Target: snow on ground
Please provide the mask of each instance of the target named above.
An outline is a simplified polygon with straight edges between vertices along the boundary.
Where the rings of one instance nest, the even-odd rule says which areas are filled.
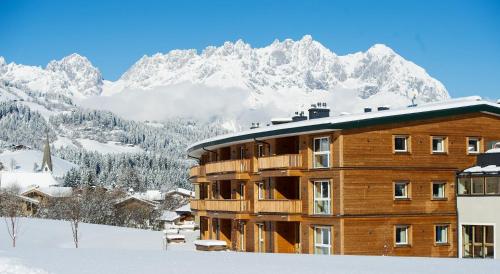
[[[96,151],[100,153],[106,154],[127,153],[140,153],[144,151],[140,147],[134,146],[125,145],[118,142],[114,142],[110,141],[103,143],[94,140],[88,139],[76,139],[82,146],[85,150],[90,151]]]
[[[61,148],[65,147],[76,148],[76,147],[73,143],[73,141],[69,138],[61,136],[58,136],[58,138],[52,145],[56,148]]]
[[[269,254],[226,252],[208,252],[194,251],[193,241],[197,238],[198,232],[180,232],[186,236],[187,244],[170,244],[167,251],[162,249],[162,232],[88,224],[81,224],[81,248],[77,249],[73,248],[70,225],[66,222],[50,220],[30,219],[22,219],[18,245],[15,249],[9,247],[10,240],[4,226],[0,226],[0,273],[30,274],[35,273],[78,274],[103,273],[109,274],[156,273],[328,273],[490,273],[496,273],[500,267],[500,260],[481,260],[430,258],[415,258],[368,256],[324,256],[289,254]]]
[[[43,156],[43,152],[37,150],[25,149],[26,150],[6,151],[0,154],[0,162],[2,162],[5,168],[10,171],[23,172],[33,172],[35,162],[40,169],[41,167]],[[72,168],[77,167],[75,164],[54,156],[52,156],[53,169],[53,173],[54,177],[61,177],[68,171]],[[11,159],[14,159],[16,163],[16,167],[12,171],[11,166]]]

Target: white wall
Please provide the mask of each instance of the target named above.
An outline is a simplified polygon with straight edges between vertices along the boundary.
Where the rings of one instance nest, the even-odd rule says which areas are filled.
[[[485,196],[471,196],[461,197],[457,197],[458,221],[459,257],[462,257],[462,225],[494,225],[494,258],[499,259],[498,254],[500,246],[498,242],[500,239],[500,196],[491,197]]]

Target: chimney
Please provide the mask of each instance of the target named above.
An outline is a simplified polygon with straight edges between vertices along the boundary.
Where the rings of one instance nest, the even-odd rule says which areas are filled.
[[[259,128],[259,123],[252,123],[250,129],[254,129]]]
[[[309,118],[310,120],[313,119],[329,117],[330,111],[331,110],[327,107],[326,103],[322,102],[324,103],[317,103],[315,106],[314,103],[308,111],[309,113]]]
[[[364,109],[364,113],[367,113],[372,112],[372,108],[366,107]]]
[[[296,115],[292,116],[292,122],[295,122],[307,120],[307,117],[305,116],[303,111],[302,110],[299,114],[299,112],[295,112],[295,114]]]

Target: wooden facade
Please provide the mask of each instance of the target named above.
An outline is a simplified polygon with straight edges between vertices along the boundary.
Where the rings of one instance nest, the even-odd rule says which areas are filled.
[[[468,138],[479,138],[481,151],[486,150],[489,143],[500,140],[500,117],[489,113],[475,112],[411,121],[395,122],[349,129],[325,131],[280,138],[268,138],[219,148],[213,151],[207,151],[202,155],[199,166],[193,167],[190,172],[190,180],[195,184],[196,196],[190,206],[200,218],[200,233],[202,239],[218,239],[227,241],[232,250],[256,252],[309,253],[449,257],[457,257],[457,220],[455,175],[460,171],[475,164],[477,154],[468,153]],[[315,168],[315,138],[328,137],[328,167]],[[444,226],[447,230],[446,242],[436,243],[436,226]],[[395,136],[404,136],[406,141],[406,152],[395,151]],[[442,137],[444,148],[441,152],[433,151],[433,136]],[[444,185],[444,192],[437,198],[433,193],[433,184],[437,182]],[[404,197],[398,197],[395,189],[397,183],[404,184]],[[330,196],[320,201],[314,198],[321,185],[322,197]],[[322,213],[318,215],[316,207],[321,207]],[[319,244],[318,237],[326,240]]]

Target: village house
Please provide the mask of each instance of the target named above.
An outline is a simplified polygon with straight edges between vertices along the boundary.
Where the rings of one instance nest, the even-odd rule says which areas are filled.
[[[500,141],[500,105],[473,97],[456,99],[445,102],[416,105],[394,110],[388,107],[366,108],[360,113],[331,116],[326,104],[320,103],[311,107],[307,116],[297,115],[285,121],[276,119],[271,126],[254,125],[251,130],[219,136],[193,144],[188,149],[188,155],[199,159],[199,165],[190,169],[189,176],[195,187],[196,198],[191,201],[191,208],[199,220],[201,240],[223,240],[231,250],[258,252],[363,255],[425,256],[436,257],[458,257],[460,244],[476,246],[476,242],[461,242],[462,233],[459,225],[479,225],[481,218],[466,223],[457,213],[456,176],[458,172],[475,165],[478,154],[489,149],[491,145]],[[488,238],[477,242],[478,249],[489,250],[481,255],[494,251]],[[485,211],[471,205],[467,210],[482,215]],[[471,228],[489,235],[488,227]],[[476,197],[489,203],[488,197]]]
[[[168,229],[172,228],[176,228],[184,230],[194,230],[196,227],[195,222],[195,218],[190,208],[190,204],[186,204],[172,211],[168,210],[163,210],[161,217],[157,220],[159,220],[159,227],[162,228]]]

